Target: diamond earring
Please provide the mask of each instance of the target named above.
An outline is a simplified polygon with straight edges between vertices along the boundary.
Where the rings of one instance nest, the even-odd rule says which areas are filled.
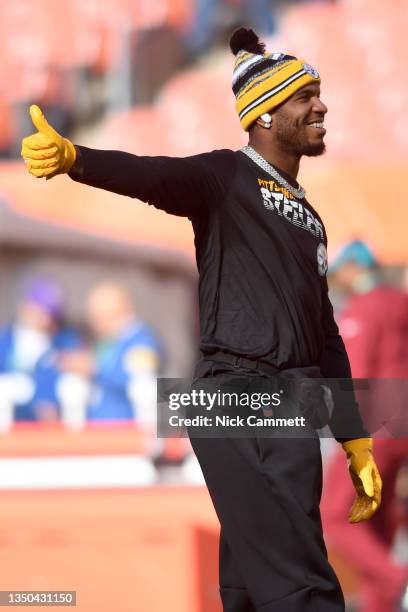
[[[264,121],[265,125],[264,127],[268,129],[271,127],[272,122],[272,118],[270,114],[268,113],[263,113],[260,118]]]

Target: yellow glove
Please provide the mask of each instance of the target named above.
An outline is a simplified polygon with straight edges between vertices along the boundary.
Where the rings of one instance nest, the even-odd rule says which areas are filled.
[[[58,174],[66,173],[70,170],[76,159],[76,151],[74,146],[69,140],[62,137],[53,127],[49,125],[40,108],[36,105],[32,105],[29,110],[32,121],[38,132],[23,139],[21,154],[28,166],[29,173],[38,178],[46,177],[48,179]]]
[[[372,453],[373,449],[373,440],[370,438],[359,438],[343,443],[342,445],[347,455],[348,466],[352,481],[357,493],[357,495],[349,514],[349,523],[355,523],[369,519],[376,511],[379,507],[381,503],[381,497],[382,481]]]

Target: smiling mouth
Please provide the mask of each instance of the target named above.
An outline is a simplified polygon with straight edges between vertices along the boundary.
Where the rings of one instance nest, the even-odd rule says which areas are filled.
[[[315,130],[320,134],[323,135],[326,133],[326,129],[324,127],[324,123],[322,122],[311,122],[313,123],[308,123],[307,126],[314,129]]]

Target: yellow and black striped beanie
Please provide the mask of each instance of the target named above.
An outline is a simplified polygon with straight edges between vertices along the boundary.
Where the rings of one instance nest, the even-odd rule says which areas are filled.
[[[242,127],[247,131],[252,123],[263,114],[268,112],[286,100],[302,87],[313,82],[320,82],[319,73],[311,66],[298,58],[282,53],[267,53],[264,45],[252,29],[240,28],[233,33],[230,42],[230,49],[236,57],[233,75],[233,91],[236,97],[236,107]]]

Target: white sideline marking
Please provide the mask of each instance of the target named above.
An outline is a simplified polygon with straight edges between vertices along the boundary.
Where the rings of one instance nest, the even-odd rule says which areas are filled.
[[[88,456],[84,457],[10,458],[0,459],[0,490],[60,489],[75,488],[104,488],[149,486],[156,483],[156,471],[150,460],[144,457],[127,455],[123,456]]]

